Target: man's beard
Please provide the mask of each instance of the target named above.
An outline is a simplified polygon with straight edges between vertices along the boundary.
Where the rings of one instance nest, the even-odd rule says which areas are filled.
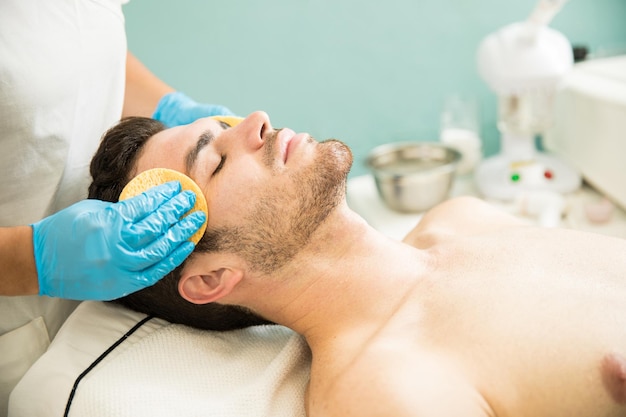
[[[317,152],[312,163],[289,178],[289,185],[281,190],[267,186],[261,186],[260,198],[255,203],[249,214],[235,227],[225,227],[208,231],[203,238],[197,250],[205,250],[236,253],[246,261],[250,268],[265,274],[270,274],[282,268],[298,254],[309,242],[313,234],[343,200],[345,196],[347,176],[353,161],[351,150],[343,143],[332,139],[321,143],[316,148]],[[267,139],[264,162],[271,168],[275,159],[274,149],[275,137]]]

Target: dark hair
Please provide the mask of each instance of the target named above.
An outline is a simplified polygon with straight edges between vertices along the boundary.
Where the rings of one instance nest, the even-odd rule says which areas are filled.
[[[133,310],[158,317],[173,323],[178,323],[205,330],[232,330],[262,324],[273,324],[243,307],[211,303],[200,305],[194,304],[181,297],[178,291],[178,284],[184,263],[154,285],[113,301]],[[91,162],[90,171],[92,182],[89,187],[89,198],[98,199],[111,202],[117,202],[122,189],[130,181],[139,155],[146,142],[155,134],[166,129],[165,125],[153,119],[140,117],[130,117],[122,120],[106,132]]]

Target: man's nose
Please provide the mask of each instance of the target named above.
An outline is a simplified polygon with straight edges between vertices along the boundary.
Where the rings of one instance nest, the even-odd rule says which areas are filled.
[[[267,113],[259,110],[248,115],[243,121],[233,128],[233,133],[236,129],[237,136],[244,136],[246,144],[256,149],[263,145],[265,135],[272,131],[272,127]]]

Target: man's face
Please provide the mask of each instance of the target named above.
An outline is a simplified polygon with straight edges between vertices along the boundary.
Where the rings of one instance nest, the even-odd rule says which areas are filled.
[[[209,219],[205,237],[220,251],[236,253],[246,260],[251,268],[269,274],[291,260],[308,241],[311,235],[330,213],[344,198],[346,177],[352,162],[351,152],[343,143],[333,140],[318,143],[305,133],[296,134],[289,129],[273,130],[266,113],[254,112],[233,128],[211,118],[200,119],[189,125],[176,127],[158,133],[147,142],[137,161],[135,175],[145,170],[159,167],[177,170],[193,178],[204,192],[208,203]]]

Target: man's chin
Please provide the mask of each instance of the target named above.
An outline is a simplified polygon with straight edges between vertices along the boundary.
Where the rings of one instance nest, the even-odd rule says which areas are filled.
[[[327,144],[331,151],[334,156],[337,166],[337,170],[344,173],[347,176],[352,166],[353,162],[353,155],[351,149],[343,142],[337,139],[330,138],[321,143]]]

